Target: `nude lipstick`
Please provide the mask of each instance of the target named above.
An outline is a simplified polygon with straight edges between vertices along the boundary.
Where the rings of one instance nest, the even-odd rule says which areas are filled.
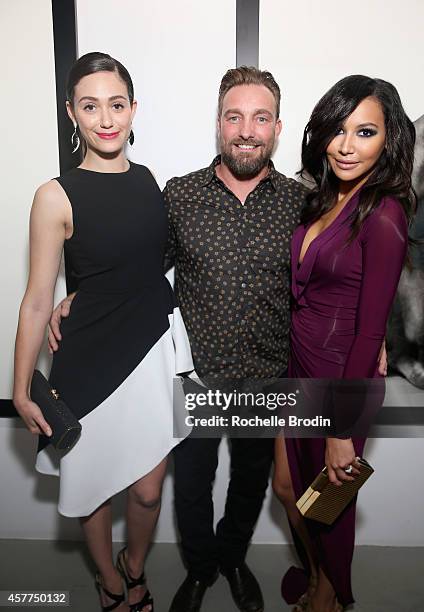
[[[356,167],[359,162],[351,162],[335,159],[335,161],[337,165],[340,169],[346,170],[350,170]]]

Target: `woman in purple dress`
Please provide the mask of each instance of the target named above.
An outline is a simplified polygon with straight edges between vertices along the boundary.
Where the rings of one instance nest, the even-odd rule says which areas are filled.
[[[397,90],[390,84],[382,80],[357,75],[344,78],[331,88],[317,104],[305,129],[302,150],[302,172],[312,176],[317,187],[308,195],[308,203],[292,240],[292,286],[293,300],[289,376],[302,378],[355,379],[378,377],[377,363],[389,313],[407,252],[408,240],[408,223],[415,209],[415,197],[411,184],[415,130],[404,111]],[[303,518],[294,504],[326,464],[331,482],[338,486],[358,475],[359,466],[355,458],[362,455],[365,440],[361,438],[328,438],[277,439],[274,490],[286,508],[298,553],[305,567],[304,571],[291,568],[283,579],[282,593],[288,603],[297,602],[294,611],[336,612],[353,602],[350,574],[354,545],[355,519],[355,502],[351,503],[331,527]]]

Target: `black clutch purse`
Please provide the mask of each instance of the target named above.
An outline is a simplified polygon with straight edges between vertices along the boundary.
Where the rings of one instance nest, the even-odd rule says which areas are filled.
[[[52,435],[48,438],[51,444],[58,450],[69,450],[76,441],[79,436],[82,429],[81,425],[64,401],[60,399],[57,391],[53,389],[48,381],[39,370],[35,370],[32,379],[30,391],[31,400],[38,405],[45,419],[51,427]]]

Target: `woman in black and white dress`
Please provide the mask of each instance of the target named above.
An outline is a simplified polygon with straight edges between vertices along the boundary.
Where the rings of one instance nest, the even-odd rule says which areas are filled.
[[[108,609],[149,611],[154,607],[143,577],[144,560],[158,516],[167,455],[179,440],[173,436],[173,382],[176,375],[193,369],[188,340],[182,319],[163,271],[163,259],[167,233],[167,218],[159,188],[147,167],[128,162],[125,155],[125,142],[133,137],[131,126],[136,107],[131,78],[124,66],[106,54],[90,53],[80,58],[70,71],[67,94],[67,111],[75,127],[73,143],[83,142],[86,154],[80,166],[41,186],[36,193],[31,213],[30,242],[31,267],[27,289],[21,306],[16,345],[14,403],[31,432],[40,436],[36,467],[39,472],[60,475],[59,512],[65,516],[80,517],[90,551],[98,569],[97,581],[103,607]],[[69,452],[59,457],[49,443],[49,427],[36,404],[30,400],[28,389],[53,304],[53,295],[63,247],[78,289],[69,317],[61,323],[62,343],[53,360],[50,381],[83,425],[81,437]],[[123,596],[121,580],[112,560],[110,497],[127,487],[128,491],[127,516],[128,546],[118,556],[118,568],[126,580],[129,590],[128,603]]]

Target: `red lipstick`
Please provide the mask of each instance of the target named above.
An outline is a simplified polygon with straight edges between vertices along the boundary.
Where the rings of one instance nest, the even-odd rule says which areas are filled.
[[[99,137],[106,140],[110,140],[116,138],[119,134],[119,132],[113,132],[109,133],[96,133]]]

